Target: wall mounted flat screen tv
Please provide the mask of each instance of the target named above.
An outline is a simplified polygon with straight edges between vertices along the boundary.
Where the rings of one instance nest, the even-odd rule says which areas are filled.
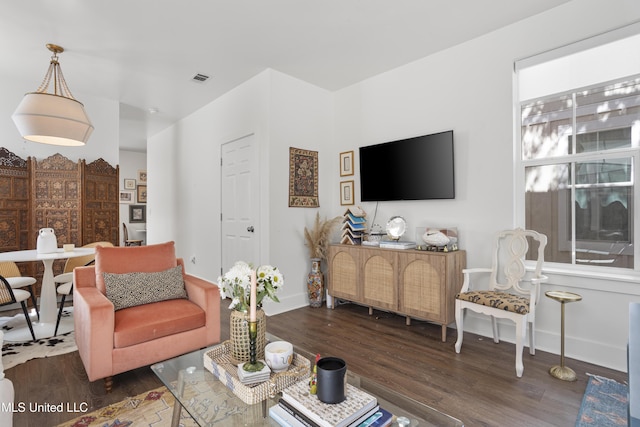
[[[361,201],[369,201],[455,199],[454,153],[453,146],[453,130],[444,132],[416,137],[379,144],[361,147],[359,149]]]

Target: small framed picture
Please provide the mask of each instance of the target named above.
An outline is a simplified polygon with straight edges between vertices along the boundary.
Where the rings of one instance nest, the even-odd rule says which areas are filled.
[[[135,190],[136,188],[136,180],[134,179],[124,179],[124,189],[127,190]]]
[[[134,201],[134,196],[133,191],[120,191],[119,194],[119,202],[122,203],[133,203]]]
[[[354,174],[354,151],[344,152],[340,153],[340,176],[349,176]]]
[[[137,203],[147,203],[147,185],[138,185],[137,188]]]
[[[138,173],[138,183],[147,185],[146,184],[147,182],[147,171],[145,170],[139,170]]]
[[[131,205],[129,208],[129,223],[146,223],[146,205]]]
[[[350,181],[346,181],[340,182],[340,199],[341,205],[354,205],[354,181],[352,180]]]

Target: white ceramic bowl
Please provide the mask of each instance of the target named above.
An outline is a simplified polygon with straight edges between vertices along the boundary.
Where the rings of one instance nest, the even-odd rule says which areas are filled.
[[[282,372],[287,370],[292,362],[293,358],[293,347],[291,343],[284,341],[275,341],[268,344],[265,348],[265,361],[269,367],[273,372]]]

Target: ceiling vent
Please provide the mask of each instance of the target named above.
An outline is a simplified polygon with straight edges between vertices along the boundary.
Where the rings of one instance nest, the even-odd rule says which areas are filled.
[[[210,77],[206,75],[198,73],[199,74],[194,75],[192,79],[192,81],[199,83],[205,83]]]

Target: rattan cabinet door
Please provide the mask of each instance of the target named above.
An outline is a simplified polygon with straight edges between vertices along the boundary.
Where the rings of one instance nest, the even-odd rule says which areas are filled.
[[[327,283],[328,294],[335,298],[342,298],[351,301],[360,301],[362,297],[361,294],[361,287],[359,283],[360,271],[360,251],[358,246],[344,245],[331,245],[329,248],[328,261],[328,269],[329,271]]]
[[[399,255],[400,305],[400,311],[404,314],[414,317],[441,323],[445,321],[444,315],[447,294],[445,286],[446,274],[446,257],[437,255],[408,253]]]
[[[362,260],[363,266],[362,282],[364,302],[368,306],[386,310],[391,310],[396,311],[398,307],[398,286],[396,264],[398,254],[394,251],[383,249],[367,249],[362,251],[364,259]]]

